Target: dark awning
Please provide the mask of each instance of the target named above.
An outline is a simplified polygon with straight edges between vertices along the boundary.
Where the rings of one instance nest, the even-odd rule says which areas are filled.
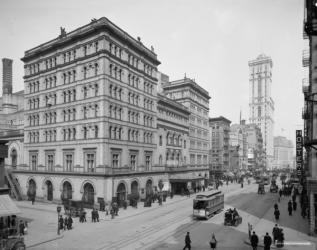
[[[0,217],[13,215],[20,214],[21,212],[14,202],[13,202],[9,196],[10,195],[0,195]]]
[[[174,178],[176,179],[170,178],[169,181],[171,182],[186,183],[191,181],[195,181],[204,180],[205,178],[206,177],[198,176],[197,177],[185,178]]]

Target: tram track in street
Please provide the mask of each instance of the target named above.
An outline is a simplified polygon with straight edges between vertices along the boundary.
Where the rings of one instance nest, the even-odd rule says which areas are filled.
[[[128,247],[131,249],[149,249],[149,247],[153,245],[163,241],[172,236],[178,237],[185,232],[194,228],[203,222],[200,220],[195,220],[191,219],[188,221],[189,218],[193,218],[189,211],[169,219],[168,222],[163,222],[155,224],[148,226],[142,230],[138,230],[132,234],[128,235],[128,237],[109,244],[109,242],[96,250],[124,249],[128,249]],[[164,207],[169,209],[171,211],[167,211],[163,214],[156,216],[163,218],[162,216],[166,216],[170,215],[174,212],[172,207]],[[185,199],[173,202],[173,205],[176,205],[181,202],[189,201]],[[235,191],[239,192],[241,191],[236,189],[229,192],[230,196],[235,194]],[[177,232],[175,231],[174,226],[178,223]],[[122,219],[122,220],[126,220],[130,218],[130,216]],[[136,247],[132,248],[132,245],[136,244]],[[164,219],[161,220],[164,221]]]
[[[127,239],[122,239],[116,242],[109,245],[109,243],[95,250],[121,249],[131,244],[141,240],[142,238],[144,239],[149,236],[159,232],[162,230],[166,230],[169,227],[179,222],[182,222],[188,220],[191,216],[188,215],[188,212],[179,215],[170,219],[166,223],[162,218],[162,222],[161,222],[157,224],[153,224],[148,226],[144,229],[138,230],[131,235],[129,235]],[[168,213],[163,216],[165,216],[171,213]]]

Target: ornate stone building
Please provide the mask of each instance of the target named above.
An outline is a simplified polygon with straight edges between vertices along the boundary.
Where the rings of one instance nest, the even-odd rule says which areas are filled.
[[[157,112],[156,73],[159,62],[153,48],[149,49],[142,44],[140,37],[136,40],[107,19],[103,17],[68,33],[62,28],[59,37],[27,51],[22,59],[25,64],[25,92],[24,165],[20,165],[15,172],[24,194],[29,190],[36,190],[36,197],[47,200],[58,200],[62,198],[70,198],[83,201],[88,205],[92,205],[100,198],[107,200],[116,199],[120,202],[126,199],[128,194],[139,193],[141,198],[157,187],[159,181],[168,181],[173,171],[169,171],[155,162],[155,153],[157,146]],[[205,175],[203,171],[196,174]]]
[[[209,119],[209,133],[210,137],[211,147],[209,154],[209,158],[211,166],[211,172],[215,175],[222,175],[224,172],[229,171],[229,139],[230,125],[231,121],[222,116]]]
[[[168,97],[174,100],[188,108],[191,113],[189,121],[189,149],[190,157],[189,162],[191,165],[202,166],[208,166],[209,144],[209,101],[210,97],[208,92],[197,84],[194,80],[185,77],[184,79],[177,80],[166,83],[163,86],[163,93]]]
[[[188,143],[189,141],[188,137],[189,131],[189,118],[190,112],[182,105],[164,96],[159,94],[158,97],[158,103],[157,107],[158,111],[157,122],[157,144],[158,142],[157,152],[158,160],[156,161],[160,166],[164,165],[173,167],[184,166],[188,165],[189,155],[189,147]]]
[[[249,61],[249,100],[250,116],[249,120],[250,124],[255,124],[259,126],[261,130],[262,134],[263,142],[263,147],[266,154],[266,165],[268,169],[272,167],[274,151],[273,141],[274,119],[274,102],[272,98],[271,88],[272,84],[272,71],[273,63],[271,58],[261,53],[255,60]]]

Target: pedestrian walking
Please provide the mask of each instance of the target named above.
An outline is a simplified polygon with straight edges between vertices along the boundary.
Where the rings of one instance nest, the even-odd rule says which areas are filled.
[[[278,225],[276,223],[275,226],[274,226],[272,231],[273,239],[273,244],[276,244],[276,240],[278,239],[279,231]]]
[[[264,250],[270,250],[271,245],[272,243],[272,239],[269,235],[267,231],[266,234],[264,237]]]
[[[279,209],[275,209],[274,214],[276,222],[277,221],[279,220],[280,213]]]
[[[213,232],[212,235],[210,242],[210,245],[211,249],[215,249],[217,244],[217,241]]]
[[[284,240],[285,240],[284,236],[283,229],[279,229],[279,232],[277,242],[276,247],[280,248],[284,246]]]
[[[185,237],[185,245],[183,249],[184,250],[187,248],[190,250],[191,250],[191,243],[190,234],[188,231]]]
[[[91,214],[92,222],[96,222],[95,212],[94,207],[91,212]]]
[[[59,222],[59,228],[61,231],[64,227],[64,221],[62,215],[60,215]]]
[[[296,211],[297,207],[297,203],[295,199],[293,202],[293,210]]]
[[[257,248],[259,240],[258,236],[254,233],[256,232],[254,230],[253,233],[251,237],[251,245],[253,249],[253,250],[257,250]]]
[[[289,216],[293,215],[292,214],[292,209],[293,211],[292,206],[292,204],[291,199],[288,203],[288,208]]]
[[[282,193],[283,193],[281,188],[279,191],[279,197],[282,198]]]
[[[67,228],[68,231],[69,228],[68,223],[68,219],[65,215],[64,220],[64,232]]]
[[[95,219],[98,223],[99,221],[99,213],[97,208],[95,211]]]
[[[278,208],[278,204],[276,202],[274,205],[274,209],[277,210]]]
[[[35,195],[32,195],[31,200],[33,206],[35,202]]]
[[[72,228],[73,221],[71,215],[69,215],[68,218],[68,222],[67,227],[68,225],[68,230],[71,230]]]
[[[20,221],[19,226],[19,234],[20,236],[24,235],[25,224],[24,223],[21,219]]]

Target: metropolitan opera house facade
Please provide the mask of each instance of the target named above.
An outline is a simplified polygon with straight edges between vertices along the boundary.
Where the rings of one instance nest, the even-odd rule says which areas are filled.
[[[68,33],[62,27],[59,37],[27,51],[22,59],[25,71],[24,80],[25,85],[24,134],[23,164],[19,164],[13,172],[21,188],[22,195],[26,198],[30,191],[35,192],[37,199],[56,201],[63,199],[82,200],[88,204],[96,204],[99,198],[109,201],[116,199],[120,202],[127,199],[129,194],[138,193],[143,199],[149,191],[157,191],[159,182],[164,183],[164,189],[176,193],[183,188],[203,185],[209,177],[209,168],[207,164],[189,164],[189,119],[190,113],[185,107],[166,97],[157,93],[157,69],[159,62],[153,48],[149,49],[143,45],[140,38],[135,39],[107,19],[103,17]]]

